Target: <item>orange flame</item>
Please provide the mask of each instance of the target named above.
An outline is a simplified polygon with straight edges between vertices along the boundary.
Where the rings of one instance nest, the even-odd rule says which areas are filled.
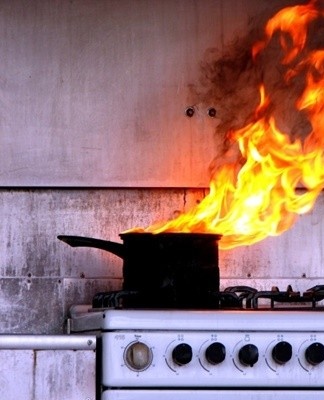
[[[280,34],[280,44],[285,54],[282,63],[287,64],[299,59],[287,72],[286,78],[296,77],[300,70],[306,71],[305,88],[296,105],[296,110],[307,114],[312,129],[305,140],[298,139],[292,140],[288,134],[279,130],[274,116],[268,117],[271,102],[264,85],[260,85],[260,102],[255,112],[253,121],[246,126],[228,134],[228,138],[237,145],[244,160],[244,164],[236,162],[223,165],[211,178],[209,194],[198,205],[188,212],[170,221],[143,229],[142,231],[158,233],[163,232],[184,232],[219,233],[223,235],[218,246],[222,249],[229,249],[237,246],[253,244],[269,236],[279,235],[289,229],[300,215],[310,211],[324,186],[324,50],[315,50],[301,57],[307,38],[307,27],[310,22],[323,15],[316,7],[316,1],[310,1],[307,5],[284,8],[268,21],[265,29],[266,39],[253,47],[252,52],[255,59],[267,46],[276,31]]]
[[[270,40],[277,31],[281,33],[280,38],[280,42],[285,54],[283,61],[284,64],[291,62],[298,54],[304,48],[307,36],[307,25],[321,15],[320,11],[316,9],[316,0],[312,0],[306,5],[300,5],[292,7],[287,7],[278,12],[275,16],[268,21],[265,28],[266,37],[267,37],[265,41],[255,44],[252,50],[252,53],[255,58],[258,53],[266,47]]]

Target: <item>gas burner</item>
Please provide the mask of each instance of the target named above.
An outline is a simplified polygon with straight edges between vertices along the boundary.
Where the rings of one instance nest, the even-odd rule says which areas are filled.
[[[271,309],[275,308],[275,304],[281,302],[279,303],[291,304],[304,302],[304,298],[300,294],[300,292],[293,291],[292,286],[288,284],[286,291],[280,291],[278,287],[273,286],[270,291],[258,291],[248,298],[247,299],[246,307],[256,309],[259,307],[258,300],[261,299],[270,299],[270,307]]]
[[[232,286],[231,287],[227,287],[224,291],[216,292],[211,293],[210,295],[214,300],[213,304],[214,308],[221,309],[240,309],[244,308],[244,302],[258,291],[256,289],[248,286]]]
[[[307,307],[312,309],[319,308],[319,302],[324,299],[324,285],[318,285],[311,288],[307,290],[302,294],[299,292],[293,290],[291,285],[288,285],[286,291],[280,291],[278,287],[274,286],[270,291],[258,291],[253,294],[246,299],[246,308],[259,309],[259,299],[270,299],[270,309],[281,308],[285,306],[292,309],[297,308],[303,308]]]

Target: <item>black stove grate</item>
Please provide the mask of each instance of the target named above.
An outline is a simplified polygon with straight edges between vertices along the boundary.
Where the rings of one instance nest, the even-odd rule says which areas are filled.
[[[207,293],[201,302],[201,299],[193,298],[186,308],[186,303],[170,301],[169,297],[164,297],[163,293],[157,293],[121,290],[97,293],[93,298],[92,305],[94,309],[117,308],[179,308],[230,309],[289,309],[324,309],[323,305],[321,302],[324,298],[324,285],[317,285],[301,293],[292,289],[290,284],[285,291],[280,291],[278,287],[274,286],[269,291],[259,290],[248,286],[234,286],[228,287],[223,291]]]

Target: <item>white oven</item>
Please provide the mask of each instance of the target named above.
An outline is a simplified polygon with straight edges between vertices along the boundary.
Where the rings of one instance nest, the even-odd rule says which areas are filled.
[[[324,396],[324,313],[319,310],[288,310],[194,310],[125,310],[109,309],[101,312],[102,324],[102,393],[101,400],[150,400],[154,399],[173,400],[233,400],[239,398],[243,400],[279,399],[298,400]]]

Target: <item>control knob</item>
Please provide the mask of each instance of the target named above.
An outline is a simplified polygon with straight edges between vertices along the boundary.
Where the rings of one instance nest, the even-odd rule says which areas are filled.
[[[239,352],[238,356],[241,363],[248,366],[253,367],[253,366],[258,360],[259,354],[258,349],[255,345],[251,344],[247,344],[242,347],[239,351]]]
[[[316,342],[308,346],[305,352],[305,357],[308,362],[313,365],[317,365],[324,361],[324,346],[322,343]]]
[[[290,360],[292,356],[292,348],[291,344],[285,341],[280,341],[282,342],[279,342],[273,347],[272,352],[272,356],[275,362],[279,364],[284,364]]]
[[[174,348],[172,352],[172,358],[175,363],[181,366],[184,365],[188,364],[192,359],[192,350],[191,346],[185,343],[181,343]]]
[[[126,363],[130,369],[137,371],[142,371],[146,369],[150,365],[152,361],[152,353],[150,348],[144,343],[138,341],[130,344],[125,350],[125,354],[124,358]]]
[[[207,361],[211,364],[215,365],[220,363],[224,361],[226,355],[226,351],[225,347],[222,343],[218,342],[213,343],[207,347],[205,354]]]

